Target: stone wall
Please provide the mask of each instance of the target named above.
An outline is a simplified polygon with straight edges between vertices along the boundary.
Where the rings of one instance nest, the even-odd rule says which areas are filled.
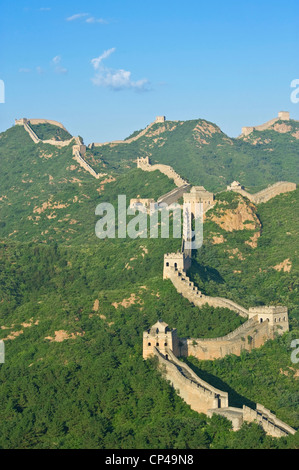
[[[215,204],[215,198],[214,194],[208,191],[202,186],[194,186],[189,193],[185,193],[183,197],[184,197],[184,204],[189,204],[191,214],[196,218],[196,208],[198,204],[202,204],[204,213],[211,209]]]
[[[195,411],[202,413],[207,413],[208,410],[212,408],[228,407],[228,393],[217,389],[201,379],[185,364],[178,360],[174,355],[171,350],[167,351],[168,359],[165,358],[156,347],[154,353],[158,359],[160,368],[165,378],[169,380],[182,399]]]
[[[227,308],[234,311],[243,317],[247,318],[249,314],[248,310],[236,303],[229,299],[218,297],[212,297],[202,294],[186,274],[186,272],[181,268],[181,264],[177,263],[177,267],[170,264],[167,266],[168,259],[164,256],[164,262],[163,279],[170,279],[177,291],[195,305],[200,307],[206,304],[214,307],[218,307]]]
[[[155,123],[164,123],[166,121],[166,117],[164,116],[157,116],[155,120]]]
[[[182,253],[165,254],[164,261],[163,279],[170,279],[177,291],[179,293],[199,308],[206,304],[215,308],[227,308],[235,312],[242,317],[249,319],[238,328],[224,337],[205,339],[197,339],[193,338],[183,341],[183,347],[181,351],[181,355],[186,356],[191,355],[196,357],[201,360],[210,360],[224,357],[229,354],[241,355],[242,350],[246,350],[250,351],[261,346],[268,340],[274,338],[275,334],[282,334],[288,330],[288,313],[287,308],[278,306],[253,308],[249,310],[229,299],[218,297],[205,296],[193,283],[182,268],[184,264],[184,259]],[[264,321],[261,321],[263,316],[265,316]]]
[[[282,111],[278,113],[278,117],[271,120],[261,125],[256,126],[244,127],[242,129],[242,136],[247,136],[253,132],[254,130],[259,131],[263,131],[268,129],[279,120],[290,120],[290,114],[291,113]]]
[[[64,130],[67,131],[65,127],[59,122],[53,120],[41,119],[31,119],[29,120],[32,125],[45,124],[50,124],[59,127]]]
[[[126,140],[118,140],[109,142],[101,143],[93,143],[89,145],[89,148],[105,146],[109,145],[128,144],[129,144],[136,141],[147,133],[147,132],[157,121],[150,123],[144,130],[143,130],[135,136],[130,138]]]
[[[46,123],[56,125],[60,124],[59,127],[64,128],[62,129],[66,130],[60,123],[56,123],[56,121],[40,120],[29,120],[25,118],[18,120],[15,121],[15,125],[23,125],[25,130],[26,130],[32,139],[36,144],[42,142],[42,143],[52,145],[58,147],[64,147],[70,145],[72,142],[81,143],[79,137],[72,137],[71,139],[63,141],[59,141],[52,139],[47,140],[43,140],[39,139],[35,132],[33,130],[30,126],[30,123],[34,124],[37,123]]]
[[[268,201],[278,195],[283,193],[290,192],[296,190],[297,186],[295,183],[281,181],[274,184],[254,194],[249,193],[243,189],[241,185],[232,185],[227,187],[227,190],[237,192],[246,197],[252,202],[256,204],[263,203]]]
[[[37,136],[35,133],[28,124],[29,123],[24,121],[24,128],[26,131],[30,136],[34,142],[34,143],[38,144],[37,143],[41,142],[41,141]]]
[[[149,335],[150,330],[143,335],[143,355],[145,359],[153,354],[158,358],[160,369],[181,397],[193,410],[211,416],[216,413],[224,416],[232,422],[233,430],[239,430],[244,421],[256,421],[261,425],[267,434],[276,437],[286,436],[297,432],[292,428],[284,423],[268,410],[258,403],[255,411],[247,407],[239,408],[229,407],[228,394],[216,389],[199,378],[186,364],[179,361],[176,356],[193,356],[200,360],[212,360],[224,357],[229,354],[241,355],[242,350],[250,351],[263,345],[266,341],[275,337],[275,333],[281,334],[289,329],[287,308],[274,306],[268,307],[256,307],[248,310],[234,302],[228,299],[203,295],[186,274],[186,270],[190,267],[192,259],[184,252],[184,238],[182,238],[182,252],[164,254],[164,260],[163,279],[170,279],[177,291],[195,305],[200,306],[207,304],[214,307],[228,308],[249,319],[231,333],[222,337],[205,339],[195,339],[177,338],[175,330],[175,337],[169,332],[162,337]],[[263,202],[278,194],[295,189],[292,183],[280,182],[253,196],[258,202]],[[149,157],[137,158],[137,166],[147,171],[158,169],[164,173],[159,167],[167,167],[163,165],[150,165]],[[243,193],[247,192],[235,181],[228,189]]]
[[[98,179],[99,178],[99,174],[97,174],[93,168],[83,159],[79,151],[78,146],[74,146],[73,149],[73,157],[80,165],[82,167],[87,171],[94,177]]]
[[[273,338],[273,330],[268,322],[262,323],[258,322],[257,317],[253,317],[238,328],[227,335],[222,337],[207,339],[187,339],[183,351],[184,355],[189,356],[193,356],[200,360],[212,360],[225,357],[226,355],[233,354],[239,356],[243,350],[251,351],[252,349],[260,347],[268,340]]]
[[[281,335],[284,331],[289,331],[288,308],[284,306],[259,306],[255,307],[249,308],[249,318],[257,316],[258,321],[259,323],[268,322],[271,327],[276,331],[280,330]]]
[[[82,155],[85,155],[86,151],[86,146],[82,144],[82,143],[79,137],[74,137],[71,139],[66,141],[46,140],[40,140],[28,123],[36,124],[40,124],[47,123],[55,125],[61,125],[58,126],[66,130],[63,125],[54,121],[44,120],[28,120],[25,118],[19,120],[15,120],[15,125],[22,125],[36,144],[41,143],[45,144],[49,144],[58,147],[64,147],[70,145],[71,143],[75,143],[72,150],[73,157],[80,165],[83,168],[87,171],[94,177],[98,179],[100,175],[95,172],[95,170],[83,159]]]
[[[144,157],[146,158],[137,158],[137,168],[139,168],[143,170],[144,171],[154,171],[158,170],[169,178],[174,180],[175,185],[179,187],[184,186],[189,186],[189,183],[185,180],[178,174],[175,171],[171,166],[162,164],[157,164],[151,165],[148,157]]]
[[[277,438],[284,437],[290,434],[294,435],[296,431],[291,427],[279,419],[272,413],[262,405],[257,403],[255,411],[243,405],[243,417],[244,421],[251,422],[256,422],[261,425],[267,434]]]
[[[154,356],[157,357],[160,370],[165,379],[169,381],[180,397],[195,411],[199,413],[204,413],[211,417],[215,414],[222,415],[232,422],[233,430],[236,431],[240,429],[244,421],[251,422],[257,422],[264,430],[269,435],[280,438],[296,432],[294,429],[279,419],[267,409],[257,402],[255,410],[243,405],[243,408],[229,407],[229,394],[214,387],[203,380],[185,363],[177,359],[182,339],[178,338],[176,334],[176,330],[170,330],[167,324],[159,320],[152,328],[143,334],[143,355],[144,359]],[[253,323],[253,319],[250,319],[249,322]],[[154,341],[158,341],[157,346]],[[150,340],[150,346],[147,345]]]
[[[169,205],[170,205],[177,202],[191,187],[189,184],[185,184],[181,186],[176,188],[165,194],[160,197],[157,202],[160,203],[165,203]]]

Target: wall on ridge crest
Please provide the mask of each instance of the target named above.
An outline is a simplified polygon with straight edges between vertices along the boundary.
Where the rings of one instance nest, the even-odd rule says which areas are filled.
[[[243,188],[239,183],[235,182],[231,185],[227,187],[227,190],[237,192],[243,196],[248,198],[252,202],[256,204],[264,203],[275,197],[280,194],[296,190],[297,186],[295,183],[280,181],[254,194],[249,193],[245,190]]]
[[[268,129],[274,124],[278,121],[281,120],[289,121],[290,119],[290,113],[288,112],[282,111],[278,113],[278,117],[270,120],[262,125],[245,127],[242,128],[242,135],[240,136],[246,136],[250,135],[253,131],[263,131]]]
[[[79,137],[72,137],[72,139],[65,141],[57,141],[53,139],[47,140],[43,140],[39,139],[29,124],[31,122],[34,124],[48,123],[52,124],[57,125],[56,121],[42,120],[28,120],[25,118],[15,121],[15,125],[22,125],[26,131],[30,136],[34,142],[34,143],[39,144],[37,143],[49,144],[58,147],[64,147],[70,145],[71,143],[75,143],[72,149],[73,157],[79,164],[83,168],[87,171],[94,177],[98,179],[100,175],[83,159],[82,155],[85,155],[86,151],[86,146],[82,144]],[[65,129],[62,124],[58,127]]]
[[[137,168],[139,168],[143,170],[144,171],[149,171],[149,172],[158,170],[169,178],[174,180],[175,185],[179,187],[187,185],[189,187],[189,183],[185,180],[177,173],[175,171],[171,166],[162,164],[157,164],[151,165],[148,157],[141,158],[143,157],[137,159]]]

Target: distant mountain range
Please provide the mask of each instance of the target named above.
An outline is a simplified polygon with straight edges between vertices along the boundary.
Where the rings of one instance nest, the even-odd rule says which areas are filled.
[[[254,130],[248,135],[242,135],[238,138],[230,138],[215,124],[202,119],[186,121],[166,121],[162,123],[156,123],[152,126],[139,138],[131,143],[123,144],[113,144],[87,149],[86,160],[99,172],[109,168],[114,171],[125,171],[135,166],[136,157],[149,156],[152,163],[162,163],[171,165],[182,177],[188,180],[191,184],[204,185],[208,190],[217,191],[225,189],[232,181],[237,180],[251,192],[255,192],[281,180],[291,181],[295,183],[299,183],[299,122],[291,120],[287,121],[277,119],[273,125],[264,131]]]

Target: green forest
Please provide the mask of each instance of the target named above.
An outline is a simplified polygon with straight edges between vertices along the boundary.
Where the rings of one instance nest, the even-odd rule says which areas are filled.
[[[157,198],[174,188],[173,182],[159,172],[146,173],[136,169],[135,158],[147,151],[142,141],[111,148],[88,150],[86,159],[103,176],[97,181],[72,159],[72,146],[60,149],[42,144],[35,145],[21,126],[15,126],[0,135],[1,194],[0,205],[0,338],[5,340],[5,363],[0,365],[0,449],[38,449],[280,449],[299,448],[298,434],[280,439],[270,437],[255,423],[245,424],[235,433],[229,421],[220,416],[207,417],[192,410],[163,378],[154,359],[145,362],[142,357],[142,332],[161,318],[177,331],[180,337],[211,338],[225,335],[242,324],[245,319],[230,310],[205,306],[199,309],[178,294],[169,280],[163,281],[163,253],[180,250],[181,239],[99,239],[95,236],[96,206],[102,202],[116,203],[118,195],[123,194],[129,198],[144,197]],[[246,198],[226,192],[216,195],[217,202],[204,223],[204,244],[194,255],[189,275],[203,292],[209,295],[227,297],[246,307],[260,305],[286,305],[289,310],[290,331],[254,351],[213,361],[199,361],[190,356],[187,361],[200,377],[229,394],[231,406],[253,406],[258,401],[295,429],[299,427],[298,386],[298,365],[291,362],[291,340],[299,337],[298,270],[298,224],[299,194],[297,190],[252,208]],[[279,178],[296,182],[298,142],[290,142],[286,152],[285,135],[275,135],[275,152],[271,152],[272,161],[261,159],[262,149],[253,149],[253,144],[236,139],[231,145],[221,130],[210,146],[191,151],[192,131],[198,122],[188,121],[170,133],[158,159],[158,149],[152,149],[154,160],[171,165],[192,183],[203,183],[207,189],[225,189],[225,185],[240,176],[240,169],[256,160],[257,170],[242,180],[258,190]],[[254,229],[227,231],[216,223],[219,210],[234,210],[241,201],[254,212],[258,222]],[[282,147],[293,172],[278,169],[275,162]],[[222,144],[226,179],[220,180],[222,171],[217,155],[211,156],[218,144]],[[258,230],[259,236],[255,249],[246,243]],[[273,269],[287,259],[291,270]],[[262,167],[268,170],[261,179],[255,177]],[[215,244],[214,237],[222,237],[223,242]],[[192,173],[195,158],[198,164]],[[231,167],[225,165],[231,157]]]
[[[130,144],[120,145],[109,145],[88,149],[86,159],[99,172],[106,168],[119,172],[126,172],[130,168],[134,168],[137,157],[149,156],[152,164],[159,163],[171,165],[177,173],[193,185],[203,185],[208,191],[222,191],[236,179],[243,185],[251,192],[256,192],[278,181],[291,181],[295,183],[299,182],[299,165],[298,161],[299,141],[297,137],[299,126],[298,121],[288,121],[289,131],[283,134],[277,132],[271,128],[264,132],[254,131],[249,137],[229,138],[216,124],[200,119],[187,121],[168,121],[154,124],[145,135]],[[276,125],[283,124],[283,121],[278,121]]]

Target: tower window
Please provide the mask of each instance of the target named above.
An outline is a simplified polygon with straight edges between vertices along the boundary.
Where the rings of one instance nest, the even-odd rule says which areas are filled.
[[[149,341],[148,346],[151,346],[151,343]]]
[[[156,346],[159,346],[159,343],[157,341]]]

